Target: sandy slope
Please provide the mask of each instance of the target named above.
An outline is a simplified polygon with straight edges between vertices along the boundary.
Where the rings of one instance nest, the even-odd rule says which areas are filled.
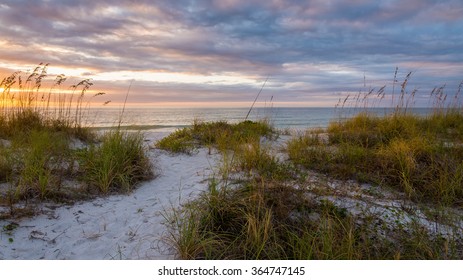
[[[212,172],[211,167],[218,158],[207,154],[207,150],[200,150],[192,156],[184,155],[172,155],[156,149],[151,149],[148,153],[160,174],[154,180],[141,184],[132,194],[110,196],[80,203],[70,206],[62,206],[55,209],[43,207],[43,214],[35,217],[16,221],[19,225],[9,236],[3,231],[0,236],[0,259],[166,259],[173,258],[172,252],[168,251],[164,243],[160,241],[166,230],[163,214],[173,206],[179,206],[180,200],[184,201],[207,187],[207,180]],[[158,133],[149,133],[147,137],[147,143],[151,144],[162,135]],[[0,221],[1,228],[10,221]]]

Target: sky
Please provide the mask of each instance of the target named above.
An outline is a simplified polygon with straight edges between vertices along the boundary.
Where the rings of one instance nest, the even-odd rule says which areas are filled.
[[[177,0],[140,1],[45,0],[41,1],[3,0],[0,4],[0,74],[2,78],[18,70],[27,73],[40,63],[49,63],[48,72],[49,76],[65,74],[69,81],[92,78],[93,90],[106,92],[105,98],[118,105],[129,91],[128,104],[158,106],[249,106],[262,89],[257,103],[275,106],[333,106],[345,96],[386,86],[388,95],[404,80],[407,73],[412,72],[407,91],[417,90],[424,101],[433,88],[445,85],[447,94],[454,94],[463,78],[463,0],[382,0],[378,1],[356,0],[315,0],[311,1],[255,0]]]

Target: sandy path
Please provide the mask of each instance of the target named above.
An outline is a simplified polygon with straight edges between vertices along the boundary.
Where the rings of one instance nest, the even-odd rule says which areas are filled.
[[[132,193],[128,195],[118,195],[95,199],[91,201],[81,202],[71,206],[62,206],[52,210],[44,207],[44,214],[31,218],[15,221],[20,225],[9,235],[3,232],[0,236],[0,259],[166,259],[173,258],[172,254],[160,240],[166,229],[163,214],[167,210],[203,190],[207,187],[207,180],[212,172],[211,167],[218,157],[208,155],[206,150],[202,149],[192,156],[184,155],[172,155],[156,149],[150,149],[149,155],[160,174],[153,180],[142,184]],[[160,136],[152,133],[146,137],[151,143]],[[10,221],[0,221],[1,228]]]

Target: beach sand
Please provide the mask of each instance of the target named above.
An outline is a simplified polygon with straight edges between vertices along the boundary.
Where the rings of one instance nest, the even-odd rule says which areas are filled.
[[[175,257],[163,241],[167,229],[164,214],[168,211],[193,197],[207,188],[207,181],[218,158],[218,155],[208,155],[207,149],[200,149],[192,155],[173,155],[157,149],[149,149],[149,156],[155,166],[156,178],[150,181],[142,183],[131,194],[113,195],[94,199],[90,201],[78,202],[73,205],[60,206],[56,208],[45,204],[41,208],[41,214],[33,217],[13,221],[19,225],[9,234],[3,231],[0,234],[0,259],[86,259],[90,260],[119,259],[171,259]],[[166,132],[151,132],[146,134],[146,144],[152,146],[156,140],[166,135]],[[3,220],[0,224],[0,229],[12,222]]]

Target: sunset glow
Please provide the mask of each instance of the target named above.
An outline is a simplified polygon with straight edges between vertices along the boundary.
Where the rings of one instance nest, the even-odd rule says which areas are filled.
[[[277,106],[334,106],[340,97],[360,90],[364,87],[379,87],[386,85],[391,89],[395,68],[399,67],[397,78],[401,81],[409,71],[414,72],[409,86],[419,88],[419,93],[426,94],[434,87],[446,84],[446,91],[454,92],[463,78],[463,16],[463,2],[456,0],[434,1],[283,1],[155,1],[119,1],[114,6],[100,1],[9,1],[0,4],[0,73],[3,78],[16,71],[26,74],[41,62],[50,64],[47,71],[50,76],[64,74],[69,85],[83,79],[92,79],[94,91],[105,91],[112,104],[121,104],[131,84],[129,103],[133,105],[159,106],[165,104],[176,106],[248,106],[268,78],[259,101],[263,103],[271,100]]]

